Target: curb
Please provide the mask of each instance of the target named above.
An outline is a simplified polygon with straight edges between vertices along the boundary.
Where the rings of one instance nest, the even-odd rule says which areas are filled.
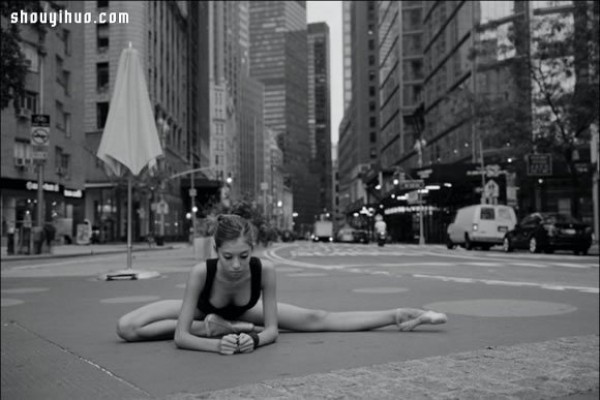
[[[276,379],[227,389],[195,394],[183,393],[167,396],[165,400],[222,399],[390,399],[425,399],[442,400],[459,399],[463,400],[488,399],[587,399],[597,398],[599,387],[598,335],[570,337],[541,342],[509,346],[491,346],[478,350],[436,357],[341,370],[295,378]]]
[[[40,260],[57,259],[68,258],[96,256],[108,254],[113,254],[126,253],[128,249],[101,250],[99,251],[94,251],[93,249],[88,252],[79,252],[68,254],[52,254],[30,255],[23,255],[11,256],[3,255],[0,259],[3,262],[31,260]],[[170,250],[182,248],[176,245],[165,246],[148,248],[132,248],[132,253],[140,252]]]

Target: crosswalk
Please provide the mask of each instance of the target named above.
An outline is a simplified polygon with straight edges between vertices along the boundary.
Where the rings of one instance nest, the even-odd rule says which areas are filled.
[[[408,257],[413,258],[431,256],[445,259],[445,261],[425,262],[416,262],[420,265],[438,266],[459,265],[466,265],[488,267],[510,266],[528,268],[559,268],[588,269],[599,268],[600,263],[592,257],[584,257],[566,254],[557,255],[520,253],[506,253],[495,251],[467,251],[463,249],[449,250],[443,246],[429,245],[424,248],[417,245],[391,245],[381,248],[371,246],[344,244],[329,245],[325,244],[308,244],[295,247],[288,251],[289,255],[288,259],[308,262],[316,258],[354,257],[359,256],[365,257],[374,256],[389,258],[399,257],[406,261]]]
[[[542,255],[525,253],[518,255],[504,254],[499,252],[491,256],[484,252],[453,251],[441,247],[428,246],[424,249],[418,246],[387,246],[383,249],[364,246],[333,246],[308,244],[310,245],[280,245],[265,251],[264,258],[279,266],[288,266],[327,271],[342,271],[352,273],[387,276],[411,276],[418,279],[448,282],[511,287],[534,287],[545,290],[562,291],[573,291],[589,294],[599,294],[597,285],[583,286],[564,284],[550,284],[546,278],[536,282],[531,278],[524,281],[492,278],[481,276],[477,278],[464,274],[464,268],[473,268],[474,272],[514,269],[519,272],[528,269],[542,269],[555,268],[560,274],[560,270],[589,270],[593,275],[598,267],[598,262],[591,262],[594,257],[586,257],[587,261],[571,262],[569,256],[559,255]],[[457,269],[452,267],[461,267],[464,276],[450,276]],[[365,260],[368,256],[378,256],[377,259]],[[363,256],[364,258],[351,258],[347,256]],[[448,275],[440,274],[439,271],[447,271]],[[433,256],[438,256],[437,260],[431,260]],[[423,272],[417,272],[418,268],[423,268]]]

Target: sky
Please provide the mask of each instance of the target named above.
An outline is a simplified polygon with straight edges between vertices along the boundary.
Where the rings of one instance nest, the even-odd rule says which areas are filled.
[[[307,19],[308,23],[319,22],[326,22],[329,27],[330,37],[330,76],[331,80],[330,84],[331,94],[331,131],[332,143],[337,143],[338,139],[338,129],[343,116],[343,55],[342,32],[342,1],[307,1]]]

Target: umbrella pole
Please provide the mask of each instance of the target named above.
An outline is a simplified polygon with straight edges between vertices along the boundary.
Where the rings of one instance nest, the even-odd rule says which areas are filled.
[[[132,177],[129,173],[128,180],[128,199],[127,216],[128,220],[127,229],[127,269],[132,269],[132,237],[131,239],[132,233]]]

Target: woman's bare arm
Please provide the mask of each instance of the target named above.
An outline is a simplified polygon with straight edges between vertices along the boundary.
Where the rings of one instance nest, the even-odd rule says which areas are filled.
[[[190,273],[186,287],[181,310],[178,319],[174,339],[175,344],[178,348],[192,350],[216,352],[220,352],[220,339],[214,339],[204,338],[196,336],[191,333],[191,328],[201,289],[204,285],[206,278],[206,264],[200,263],[193,267]]]
[[[259,343],[261,346],[276,342],[278,335],[277,305],[276,290],[276,273],[273,265],[263,265],[263,284],[262,286],[264,322],[264,330],[258,334],[259,338]]]

